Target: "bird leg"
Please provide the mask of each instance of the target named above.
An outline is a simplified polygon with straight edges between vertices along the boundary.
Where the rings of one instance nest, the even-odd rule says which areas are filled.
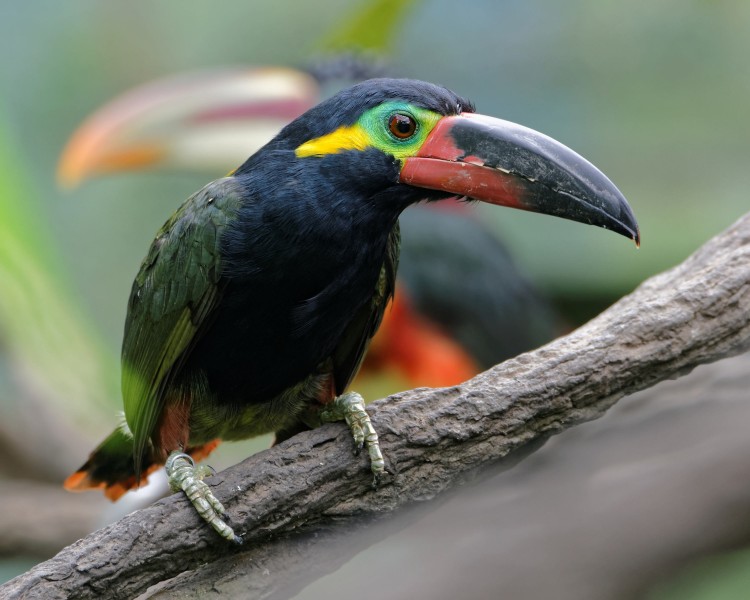
[[[384,459],[380,449],[377,434],[366,411],[364,400],[361,395],[355,392],[347,392],[337,397],[321,411],[320,418],[322,422],[331,422],[345,420],[353,435],[357,455],[365,445],[369,455],[372,470],[374,477],[372,486],[376,487],[385,471]]]
[[[207,466],[196,466],[192,458],[188,455],[179,451],[173,451],[169,456],[166,462],[165,467],[170,487],[175,493],[182,489],[200,516],[207,522],[223,537],[238,544],[242,544],[242,538],[236,535],[231,527],[225,523],[226,511],[209,487],[202,479],[208,475],[213,474],[213,469]]]

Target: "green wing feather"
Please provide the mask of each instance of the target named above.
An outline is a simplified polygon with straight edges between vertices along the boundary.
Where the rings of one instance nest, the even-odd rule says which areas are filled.
[[[239,209],[241,198],[231,177],[211,183],[187,200],[160,230],[149,251],[134,282],[129,302],[122,353],[122,389],[126,421],[134,437],[134,456],[137,474],[164,405],[165,395],[171,382],[221,297],[221,269],[220,240],[222,231]]]

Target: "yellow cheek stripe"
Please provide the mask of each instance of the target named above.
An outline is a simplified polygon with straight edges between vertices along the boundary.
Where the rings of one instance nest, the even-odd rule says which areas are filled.
[[[364,150],[371,145],[371,141],[370,137],[364,129],[358,124],[348,126],[343,126],[332,132],[323,136],[308,141],[296,148],[295,153],[297,157],[302,157],[317,156],[337,153],[348,150]]]

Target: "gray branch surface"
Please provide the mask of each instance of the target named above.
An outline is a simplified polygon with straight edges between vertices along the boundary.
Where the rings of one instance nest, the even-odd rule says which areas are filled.
[[[366,457],[353,458],[350,434],[342,424],[328,425],[300,435],[248,459],[208,480],[230,513],[233,526],[246,538],[246,546],[239,550],[225,543],[201,522],[184,497],[177,494],[130,515],[62,550],[58,555],[0,587],[2,598],[95,598],[170,597],[169,588],[192,589],[197,597],[221,594],[221,584],[230,580],[232,572],[255,575],[244,580],[246,597],[265,598],[289,593],[290,581],[302,582],[305,572],[336,568],[346,557],[333,555],[328,566],[307,564],[319,546],[338,539],[337,533],[366,525],[407,506],[427,501],[476,477],[477,473],[509,462],[539,447],[546,438],[578,423],[598,418],[622,396],[686,373],[698,365],[742,352],[750,347],[750,214],[709,242],[679,266],[653,278],[580,329],[545,346],[497,366],[454,388],[412,390],[372,404],[370,409],[391,474],[377,491],[371,488]]]

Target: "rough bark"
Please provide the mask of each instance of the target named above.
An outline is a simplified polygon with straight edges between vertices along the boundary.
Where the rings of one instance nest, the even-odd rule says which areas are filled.
[[[710,575],[717,586],[742,591],[750,558],[750,439],[747,430],[750,419],[750,352],[700,367],[676,381],[665,381],[621,400],[601,418],[564,431],[518,465],[451,494],[445,502],[431,502],[372,527],[318,545],[303,564],[323,566],[342,554],[347,560],[329,578],[314,572],[305,575],[317,581],[295,580],[297,573],[286,571],[279,587],[285,597],[308,582],[294,600],[326,600],[345,597],[355,587],[357,600],[380,600],[384,598],[495,598],[519,600],[625,600],[662,597],[653,593],[656,586],[668,584],[681,576],[688,578],[695,597],[721,597],[717,588],[712,595],[704,591]],[[240,597],[260,579],[257,572],[227,564],[225,569],[198,570],[162,586],[155,598],[211,598],[219,589],[227,598]],[[734,567],[717,573],[705,567],[719,564]],[[690,593],[672,591],[668,598],[680,598]],[[707,573],[702,586],[698,573]]]
[[[0,588],[0,595],[10,598],[133,597],[170,578],[181,576],[212,586],[229,567],[257,570],[247,597],[267,597],[289,583],[290,569],[304,571],[308,550],[343,527],[354,528],[407,506],[428,500],[475,477],[478,472],[539,446],[542,440],[575,424],[597,418],[624,395],[688,372],[697,365],[739,353],[750,347],[750,216],[746,216],[674,269],[653,278],[586,325],[567,336],[491,369],[460,386],[438,390],[420,389],[399,394],[371,405],[371,413],[392,475],[376,490],[370,489],[366,457],[352,458],[350,434],[343,425],[331,425],[297,436],[210,479],[228,510],[236,530],[247,539],[245,550],[234,549],[205,527],[183,497],[176,494],[85,538]]]

